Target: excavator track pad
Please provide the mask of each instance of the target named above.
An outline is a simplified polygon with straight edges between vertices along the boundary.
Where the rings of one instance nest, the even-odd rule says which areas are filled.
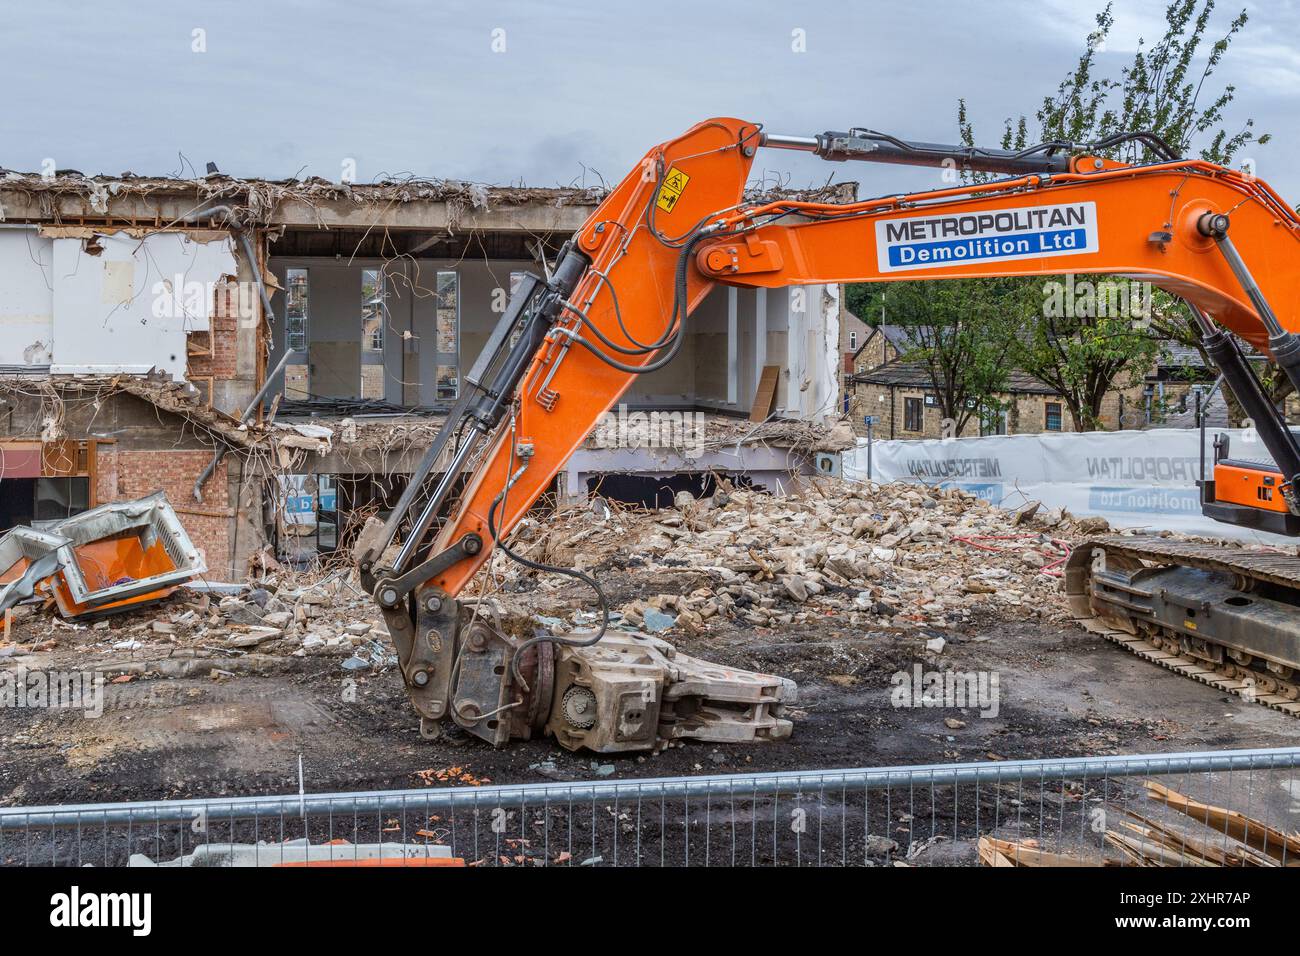
[[[1241,549],[1147,536],[1108,536],[1091,539],[1075,547],[1066,566],[1064,584],[1073,615],[1084,627],[1161,666],[1224,691],[1293,716],[1300,716],[1300,556],[1280,552]]]

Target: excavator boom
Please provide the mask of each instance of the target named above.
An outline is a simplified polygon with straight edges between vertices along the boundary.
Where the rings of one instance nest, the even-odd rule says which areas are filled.
[[[1096,273],[1149,281],[1186,301],[1230,387],[1254,420],[1275,464],[1247,475],[1253,487],[1274,489],[1279,497],[1243,502],[1238,488],[1218,499],[1214,481],[1205,481],[1206,510],[1221,519],[1299,533],[1300,445],[1267,399],[1226,328],[1271,354],[1300,389],[1300,220],[1261,179],[1204,161],[1177,159],[1158,137],[1138,132],[1081,148],[1056,143],[1017,152],[913,143],[861,128],[806,137],[770,135],[754,122],[716,117],[649,151],[570,240],[547,277],[527,277],[469,375],[461,398],[388,522],[367,527],[356,550],[363,575],[385,614],[413,702],[430,732],[447,721],[495,743],[546,729],[568,746],[610,750],[652,746],[666,735],[705,736],[742,723],[754,737],[782,736],[790,726],[778,714],[794,687],[778,678],[737,671],[688,703],[670,703],[672,679],[639,683],[592,650],[603,635],[510,637],[480,621],[464,630],[457,598],[514,527],[637,375],[664,366],[676,354],[692,311],[717,284],[767,288],[802,284]],[[756,152],[762,147],[805,150],[826,159],[938,166],[954,181],[964,169],[1010,177],[842,204],[786,200],[746,201],[744,191]],[[1127,166],[1091,153],[1129,140],[1166,159]],[[671,672],[671,654],[660,647],[650,669]]]

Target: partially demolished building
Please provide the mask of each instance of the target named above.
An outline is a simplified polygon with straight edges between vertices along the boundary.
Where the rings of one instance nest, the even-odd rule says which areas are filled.
[[[301,561],[345,547],[359,522],[394,503],[416,458],[433,436],[522,272],[539,272],[603,198],[601,189],[489,187],[450,181],[411,179],[370,184],[235,179],[215,172],[197,179],[86,176],[62,171],[46,175],[0,172],[0,459],[0,529],[59,520],[105,503],[164,492],[213,576],[240,579],[258,560]],[[716,290],[693,317],[685,346],[672,365],[642,377],[556,481],[557,499],[579,499],[594,490],[629,501],[658,502],[683,490],[704,494],[719,474],[767,488],[833,464],[833,452],[851,442],[847,427],[834,428],[842,371],[839,356],[841,289],[821,286],[792,290]],[[837,201],[851,201],[857,190],[850,184],[830,190]]]

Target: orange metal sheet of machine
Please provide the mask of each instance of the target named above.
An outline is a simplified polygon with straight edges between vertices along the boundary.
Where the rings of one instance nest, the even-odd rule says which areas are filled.
[[[1262,510],[1284,513],[1289,510],[1281,491],[1284,479],[1280,473],[1244,463],[1219,462],[1214,467],[1214,485],[1215,499],[1220,502],[1234,504]]]
[[[195,548],[162,492],[137,500],[107,504],[60,521],[43,530],[17,527],[0,539],[0,584],[6,585],[0,603],[10,606],[40,590],[51,594],[62,616],[69,619],[114,613],[160,600],[207,569],[199,551]]]

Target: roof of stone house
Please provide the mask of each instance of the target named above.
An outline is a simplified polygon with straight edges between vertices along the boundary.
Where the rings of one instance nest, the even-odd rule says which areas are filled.
[[[1162,340],[1157,359],[1160,366],[1166,368],[1204,368],[1205,364],[1200,352],[1194,347],[1169,340]],[[1243,340],[1237,340],[1248,360],[1263,361],[1266,357]]]
[[[1157,361],[1160,366],[1177,368],[1181,367],[1204,368],[1204,362],[1200,352],[1193,347],[1172,341],[1163,341],[1160,345]]]
[[[914,347],[918,344],[918,334],[920,329],[916,327],[885,323],[875,327],[882,334],[889,343],[901,351]]]
[[[864,338],[862,342],[853,354],[855,358],[879,335],[883,336],[887,343],[900,353],[905,353],[919,345],[911,336],[912,327],[890,324],[875,324],[867,323],[871,330]]]
[[[900,387],[908,387],[932,390],[933,384],[929,369],[925,363],[894,360],[873,369],[851,376],[854,382]],[[1013,393],[1055,395],[1056,390],[1025,372],[1013,369],[1009,372],[1007,391]]]

